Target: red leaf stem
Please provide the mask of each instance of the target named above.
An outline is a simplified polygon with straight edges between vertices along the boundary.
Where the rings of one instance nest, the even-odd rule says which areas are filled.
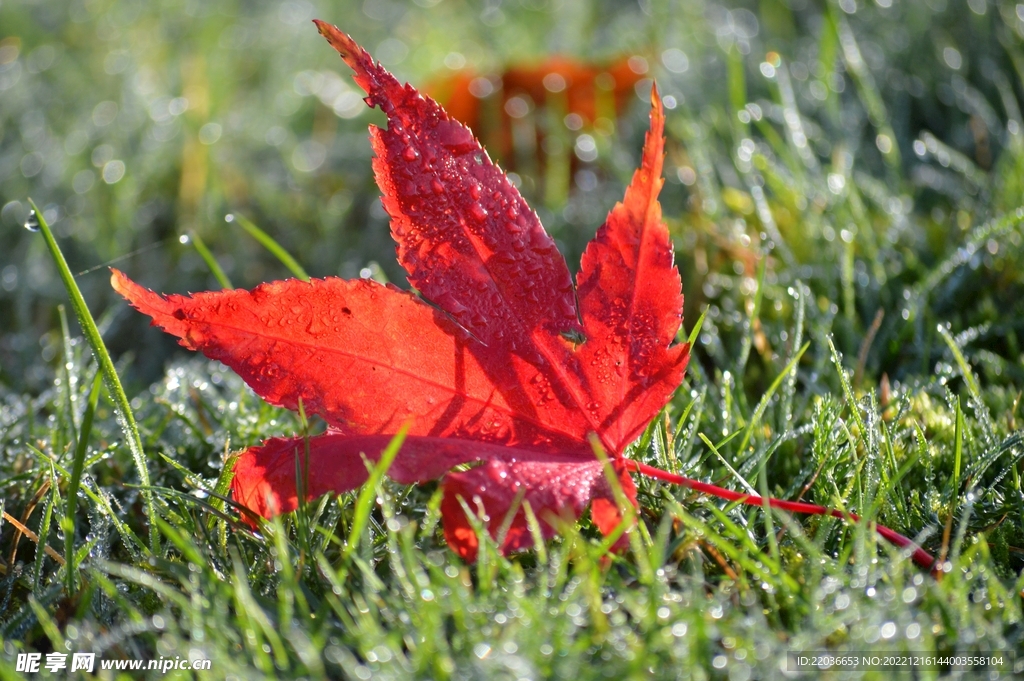
[[[674,484],[730,501],[734,501],[751,506],[763,506],[765,501],[762,497],[723,488],[715,485],[694,480],[653,467],[642,463],[627,459],[626,464],[627,469],[655,479]],[[855,514],[808,503],[788,501],[768,497],[767,502],[769,506],[790,512],[814,515],[824,515],[859,523],[860,517]],[[935,559],[911,539],[887,527],[876,523],[875,528],[879,535],[900,548],[914,548],[911,556],[915,563],[924,568],[931,570],[935,568]]]

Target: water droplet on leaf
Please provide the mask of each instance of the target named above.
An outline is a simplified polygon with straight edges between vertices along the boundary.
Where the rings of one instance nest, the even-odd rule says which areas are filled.
[[[470,208],[470,214],[478,221],[483,221],[488,216],[488,212],[483,206],[478,203],[474,203]]]
[[[36,212],[33,208],[29,213],[24,225],[24,228],[32,232],[38,232],[40,229],[40,223]]]

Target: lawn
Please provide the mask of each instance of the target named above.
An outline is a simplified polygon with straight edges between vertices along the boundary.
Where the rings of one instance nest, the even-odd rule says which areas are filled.
[[[917,657],[915,678],[1010,678],[1024,673],[1024,346],[1024,6],[1002,1],[782,0],[722,4],[685,0],[442,0],[335,2],[73,0],[67,3],[10,0],[0,5],[0,327],[0,679],[23,677],[28,653],[37,653],[43,676],[70,677],[73,653],[93,653],[100,678],[651,678],[890,678]],[[226,366],[180,348],[110,289],[109,265],[156,291],[181,293],[244,286],[295,276],[367,278],[407,288],[373,176],[367,126],[385,118],[364,105],[349,71],[310,21],[337,23],[397,75],[458,110],[533,206],[572,269],[639,164],[654,80],[666,106],[665,185],[660,198],[686,294],[681,342],[696,330],[685,381],[626,456],[709,484],[857,513],[859,523],[739,505],[637,476],[639,513],[626,550],[612,553],[588,515],[532,550],[505,556],[484,536],[478,561],[466,564],[444,541],[439,483],[406,486],[377,475],[361,490],[322,497],[254,528],[242,521],[229,489],[235,454],[270,437],[321,432],[324,421],[268,405]],[[911,537],[938,559],[932,573],[875,534],[876,523]],[[829,672],[796,666],[798,656],[838,656]],[[164,669],[101,668],[101,663],[158,660]],[[596,95],[574,100],[578,83]]]

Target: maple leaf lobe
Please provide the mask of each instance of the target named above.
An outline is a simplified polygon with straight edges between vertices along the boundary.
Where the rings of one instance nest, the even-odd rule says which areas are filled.
[[[394,433],[405,423],[411,436],[454,437],[514,446],[527,445],[538,451],[588,451],[580,438],[586,427],[581,415],[555,399],[547,400],[542,411],[536,404],[546,384],[526,381],[522,377],[540,374],[523,360],[499,355],[477,343],[444,314],[405,291],[369,280],[313,279],[309,282],[291,280],[262,284],[253,289],[162,296],[136,284],[119,271],[112,270],[112,286],[138,310],[152,317],[153,323],[179,338],[182,345],[228,365],[264,400],[296,411],[300,398],[306,413],[322,416],[329,425],[351,435]]]
[[[298,507],[295,479],[296,464],[305,462],[308,453],[309,468],[304,487],[309,498],[315,498],[329,492],[338,494],[355,489],[363,484],[369,476],[363,459],[375,462],[391,441],[392,435],[347,435],[332,429],[324,434],[312,437],[270,438],[257,447],[248,448],[237,460],[232,483],[233,498],[265,518],[292,511]],[[411,484],[439,478],[455,466],[488,457],[511,460],[529,460],[543,456],[534,452],[469,440],[423,436],[407,436],[400,452],[388,470],[388,476],[402,484]],[[562,455],[560,461],[573,460]]]
[[[653,87],[649,130],[645,139],[640,168],[634,174],[622,202],[616,204],[584,252],[576,284],[583,324],[588,341],[580,346],[573,357],[589,397],[587,407],[597,425],[594,430],[611,453],[618,454],[634,440],[669,399],[681,382],[690,353],[687,345],[672,345],[682,322],[683,300],[680,275],[674,264],[674,251],[667,227],[663,221],[658,196],[663,185],[662,168],[664,153],[664,112],[657,88]]]
[[[450,117],[435,101],[400,83],[345,34],[327,23],[316,21],[319,30],[353,70],[356,82],[368,93],[368,104],[379,106],[389,118],[387,130],[371,126],[371,142],[376,155],[373,165],[397,245],[398,260],[408,272],[410,283],[488,346],[508,347],[533,361],[551,360],[552,335],[563,331],[582,333],[577,314],[571,276],[559,251],[530,207],[465,126]]]
[[[542,537],[550,538],[559,532],[559,525],[572,524],[589,505],[593,522],[603,534],[610,534],[622,523],[623,518],[606,475],[603,463],[593,459],[587,462],[555,457],[545,459],[509,462],[499,459],[489,459],[479,466],[463,472],[450,473],[444,477],[441,509],[444,520],[444,531],[447,542],[465,560],[474,561],[479,549],[479,541],[466,514],[463,503],[473,512],[483,511],[487,529],[493,537],[505,530],[502,548],[505,553],[530,548],[533,544],[533,538],[523,505],[516,508],[510,522],[507,516],[517,498],[529,505],[538,521]],[[621,463],[613,463],[613,470],[627,501],[636,507],[636,488]],[[625,542],[619,542],[616,549],[624,548]]]

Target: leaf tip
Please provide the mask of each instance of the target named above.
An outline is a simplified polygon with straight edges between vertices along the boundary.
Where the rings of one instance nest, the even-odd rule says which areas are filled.
[[[343,58],[348,57],[350,53],[357,49],[356,43],[350,37],[335,26],[319,19],[312,19],[319,32]]]
[[[651,103],[653,108],[659,111],[663,111],[663,107],[656,81],[652,81],[651,96]]]
[[[441,482],[444,491],[440,508],[443,521],[443,530],[445,538],[450,548],[468,563],[472,563],[476,560],[479,548],[479,540],[474,529],[460,500],[461,496],[455,485],[454,476],[450,474]]]
[[[231,485],[231,493],[240,510],[240,518],[253,529],[258,526],[257,518],[270,518],[283,512],[292,511],[298,502],[289,503],[287,499],[283,500],[266,478],[264,468],[260,465],[259,454],[263,447],[251,447],[234,457]],[[267,442],[276,443],[273,438]]]
[[[355,40],[335,26],[318,19],[313,20],[319,32],[338,53],[346,63],[355,73],[355,80],[369,95],[377,86],[374,80],[380,76],[375,67],[371,57]]]
[[[160,296],[146,289],[130,279],[126,274],[116,268],[110,267],[111,277],[110,282],[113,289],[135,307],[139,310],[143,301],[147,301],[151,298],[159,299],[162,303],[163,299]]]
[[[126,284],[130,281],[124,273],[115,268],[111,267],[110,269],[111,273],[111,278],[110,282],[113,289],[124,297],[127,288]]]
[[[645,152],[647,148],[652,148],[663,154],[664,144],[664,123],[665,117],[664,106],[658,90],[656,82],[652,83],[651,96],[650,126],[645,146]],[[660,164],[659,165],[657,174],[660,178],[661,173]]]
[[[190,349],[196,349],[195,345],[187,336],[190,326],[184,320],[185,316],[181,306],[174,301],[181,296],[173,296],[169,298],[144,287],[133,281],[121,271],[111,267],[111,287],[136,309],[152,318],[152,324],[179,338],[182,345]]]

